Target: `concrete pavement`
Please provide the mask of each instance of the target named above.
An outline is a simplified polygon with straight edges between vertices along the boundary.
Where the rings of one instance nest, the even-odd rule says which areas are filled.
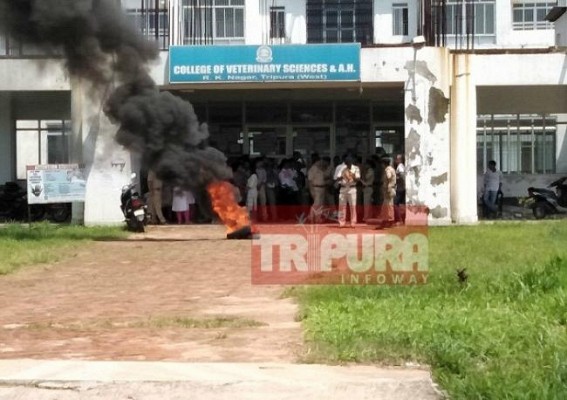
[[[0,360],[0,400],[79,400],[103,399],[114,400],[163,400],[206,399],[217,400],[260,399],[264,400],[287,399],[347,399],[430,400],[442,398],[434,386],[428,371],[417,369],[387,369],[370,366],[333,366],[310,364],[261,363],[202,363],[103,361],[72,361]]]

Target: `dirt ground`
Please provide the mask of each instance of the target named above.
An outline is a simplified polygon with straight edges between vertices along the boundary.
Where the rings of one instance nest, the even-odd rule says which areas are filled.
[[[281,299],[283,287],[251,285],[250,262],[250,241],[227,241],[224,228],[219,226],[151,226],[148,233],[135,235],[127,240],[91,243],[76,248],[73,254],[54,264],[28,267],[0,279],[0,359],[20,358],[104,360],[151,360],[253,362],[273,361],[282,362],[296,362],[302,351],[302,338],[300,324],[294,320],[298,309],[291,299]],[[191,327],[183,326],[176,319],[195,321]]]

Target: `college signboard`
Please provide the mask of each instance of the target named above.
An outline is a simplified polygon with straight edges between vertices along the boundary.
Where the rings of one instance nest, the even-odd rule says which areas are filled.
[[[64,203],[75,202],[84,202],[85,198],[86,184],[83,168],[77,164],[50,164],[46,165],[35,165],[27,166],[27,180],[28,204]]]
[[[289,82],[306,81],[360,81],[360,44],[318,44],[316,45],[279,45],[241,46],[237,45],[221,46],[175,46],[170,48],[170,83],[276,82],[281,81]]]

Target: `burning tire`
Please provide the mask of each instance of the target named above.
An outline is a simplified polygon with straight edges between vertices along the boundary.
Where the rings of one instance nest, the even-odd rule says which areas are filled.
[[[246,226],[244,227],[239,229],[226,235],[226,238],[230,240],[235,240],[252,239],[253,235],[253,234],[252,230],[250,226]]]

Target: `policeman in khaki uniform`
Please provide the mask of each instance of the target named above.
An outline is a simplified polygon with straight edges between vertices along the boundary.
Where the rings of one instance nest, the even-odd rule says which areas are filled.
[[[383,164],[385,168],[385,174],[384,172],[385,180],[383,183],[383,199],[384,197],[382,219],[388,224],[393,223],[395,218],[394,209],[394,201],[396,194],[396,173],[395,169],[391,165],[391,160],[387,157],[383,157]]]
[[[324,204],[326,191],[326,175],[325,177],[326,167],[323,160],[319,159],[314,162],[308,172],[308,181],[310,193],[313,200],[313,202],[310,214],[310,218],[316,222],[320,222],[320,216],[322,208]]]
[[[350,207],[351,222],[351,227],[355,227],[357,222],[357,214],[356,210],[357,202],[357,190],[356,186],[361,177],[359,166],[354,165],[354,161],[351,156],[347,156],[342,164],[341,164],[336,168],[334,176],[335,180],[340,187],[339,196],[339,226],[343,228],[346,224],[346,211],[347,203]]]
[[[162,210],[162,193],[163,185],[162,181],[158,179],[154,171],[150,170],[148,173],[148,178],[147,178],[149,193],[150,191],[149,201],[149,206],[151,217],[151,223],[155,224],[158,223],[165,224],[166,221],[163,215]]]

